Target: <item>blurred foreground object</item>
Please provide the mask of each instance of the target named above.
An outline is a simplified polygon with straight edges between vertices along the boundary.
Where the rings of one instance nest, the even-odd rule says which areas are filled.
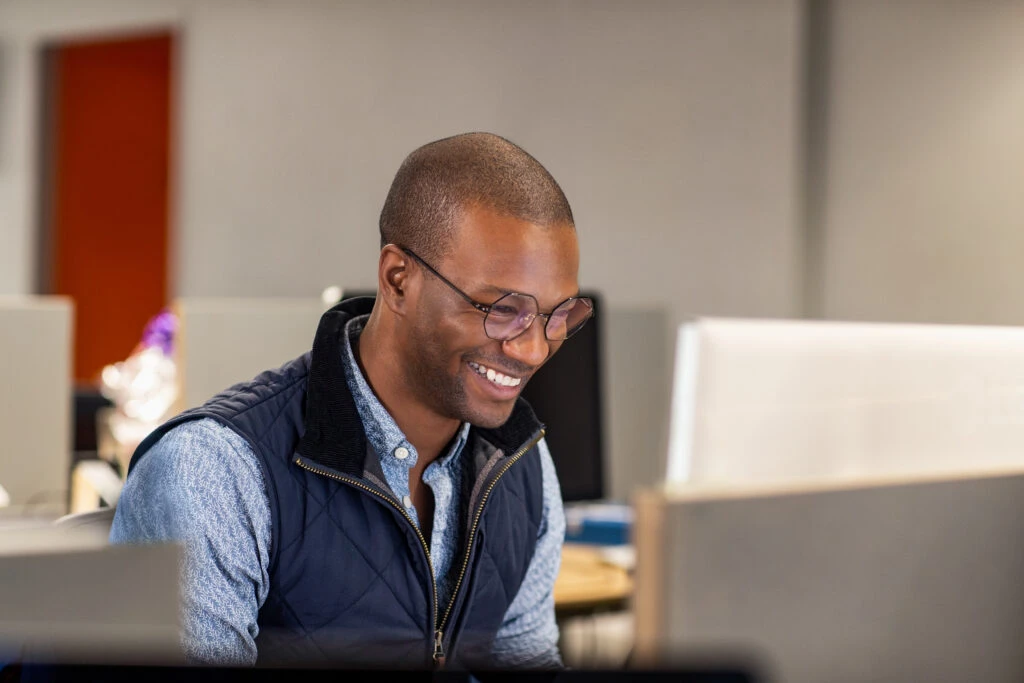
[[[71,524],[0,530],[0,661],[132,664],[172,664],[184,662],[179,641],[178,605],[180,548],[174,545],[109,546],[103,533]]]
[[[790,683],[902,683],[906,681],[1011,683],[1024,680],[1024,554],[1019,550],[1024,533],[1024,471],[880,479],[844,484],[701,486],[646,493],[637,500],[636,657],[644,665],[666,666],[693,653],[722,653],[738,660],[763,662],[768,679]]]

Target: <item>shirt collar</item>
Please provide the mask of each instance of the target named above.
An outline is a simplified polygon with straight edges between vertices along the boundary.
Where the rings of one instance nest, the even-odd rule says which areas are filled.
[[[367,381],[355,357],[353,346],[357,341],[369,318],[368,314],[354,317],[345,324],[342,347],[344,373],[346,381],[354,399],[357,411],[363,424],[368,442],[381,459],[397,459],[394,454],[398,448],[406,448],[410,455],[401,461],[410,468],[416,463],[418,456],[416,449],[407,439],[391,415],[379,400]],[[436,462],[444,467],[460,453],[468,439],[470,424],[464,421],[452,446],[446,454]]]

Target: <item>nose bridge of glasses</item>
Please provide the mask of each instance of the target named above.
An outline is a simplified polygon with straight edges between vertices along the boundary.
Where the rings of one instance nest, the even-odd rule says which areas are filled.
[[[538,365],[546,359],[550,352],[550,343],[543,325],[539,326],[533,324],[539,315],[533,314],[530,319],[529,323],[514,335],[502,342],[506,354],[528,365]]]

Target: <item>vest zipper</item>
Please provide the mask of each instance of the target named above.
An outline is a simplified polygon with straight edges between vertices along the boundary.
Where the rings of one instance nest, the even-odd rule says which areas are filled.
[[[441,643],[442,629],[447,626],[447,621],[458,597],[467,568],[476,533],[482,513],[490,494],[501,477],[524,455],[538,443],[545,436],[545,429],[541,428],[535,437],[513,454],[493,478],[481,496],[481,500],[473,520],[461,568],[448,605],[438,627],[435,654],[435,661],[439,650],[444,657],[443,647]]]
[[[483,493],[471,526],[467,545],[459,575],[444,615],[439,622],[438,617],[439,608],[437,596],[438,592],[428,543],[419,528],[405,509],[387,495],[356,480],[305,464],[298,458],[294,459],[295,464],[306,470],[350,485],[370,493],[385,501],[400,512],[405,517],[417,534],[427,559],[432,589],[434,645],[433,660],[436,667],[443,668],[447,659],[443,644],[443,629],[458,597],[468,564],[476,533],[482,513],[490,494],[499,480],[510,468],[517,461],[538,443],[545,436],[545,430],[541,429],[530,441],[514,453],[493,478]]]
[[[435,648],[433,656],[436,665],[443,666],[445,657],[441,645],[442,633],[438,626],[438,613],[439,609],[437,596],[438,592],[428,543],[420,530],[406,510],[395,501],[385,494],[356,480],[308,465],[297,458],[294,461],[296,465],[308,471],[345,483],[370,493],[386,502],[399,511],[407,520],[416,533],[420,541],[427,560],[432,590],[433,608],[433,629],[435,636]]]
[[[446,656],[444,652],[442,640],[443,640],[443,632],[440,630],[435,630],[435,647],[433,657],[436,667],[441,668],[445,667]]]

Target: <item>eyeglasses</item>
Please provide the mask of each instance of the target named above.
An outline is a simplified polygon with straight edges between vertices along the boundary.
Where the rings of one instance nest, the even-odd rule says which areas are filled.
[[[500,341],[510,341],[526,332],[537,317],[545,318],[544,334],[549,341],[563,341],[579,331],[593,315],[593,301],[585,297],[570,297],[556,306],[551,313],[541,313],[536,298],[530,294],[508,293],[488,305],[476,301],[443,276],[410,249],[399,247],[402,251],[415,260],[475,308],[484,314],[484,331],[489,338]]]

